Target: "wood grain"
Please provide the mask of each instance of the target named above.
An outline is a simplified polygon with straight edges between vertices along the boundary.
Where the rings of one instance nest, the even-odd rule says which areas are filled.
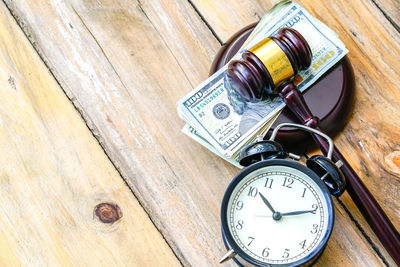
[[[372,1],[383,14],[396,30],[400,32],[400,4],[398,1],[394,0],[383,0],[385,1],[379,0],[372,0]]]
[[[176,101],[206,77],[213,57],[221,45],[189,2],[142,1],[138,2],[119,0],[95,1],[74,1],[70,2],[14,1],[5,1],[39,53],[84,118],[90,128],[172,247],[185,265],[206,266],[214,265],[225,250],[221,241],[219,219],[219,204],[226,186],[237,170],[181,134],[180,129],[183,125],[176,113]],[[383,265],[382,261],[358,230],[341,205],[336,205],[337,215],[334,233],[326,251],[317,265],[350,266],[369,266]],[[228,15],[221,17],[228,20],[242,11],[253,16],[255,11],[247,13],[247,9],[254,6],[250,0],[245,7],[233,3]],[[217,31],[212,21],[204,15],[204,19],[213,27],[219,37],[223,31]],[[237,25],[237,29],[247,25],[244,14]],[[214,2],[223,5],[223,1],[206,2],[212,10]],[[229,36],[236,30],[232,27],[225,35]],[[259,6],[262,15],[264,6]]]
[[[351,2],[345,1],[326,1],[322,2],[308,1],[299,1],[308,11],[337,32],[350,51],[349,55],[355,71],[356,81],[356,104],[352,116],[347,127],[336,141],[340,150],[347,156],[355,170],[360,174],[364,182],[384,209],[396,227],[400,229],[400,213],[399,190],[400,186],[399,165],[396,156],[400,148],[399,123],[394,123],[400,115],[399,103],[400,99],[398,84],[399,74],[395,73],[399,64],[398,60],[400,52],[398,28],[392,22],[397,20],[395,3],[391,1],[378,1],[380,10],[374,1]],[[224,40],[228,39],[230,34],[221,24],[232,25],[236,31],[237,18],[241,18],[241,24],[246,25],[254,22],[253,14],[260,11],[260,3],[252,5],[230,1],[220,1],[219,5],[227,6],[236,5],[235,13],[230,16],[223,16],[223,23],[217,20],[209,23],[215,33]],[[342,198],[347,207],[361,225],[367,235],[385,256],[389,263],[395,265],[387,254],[347,195]],[[216,4],[212,1],[207,2],[194,0],[194,4],[205,19],[216,18]],[[272,7],[273,1],[263,1],[263,8]],[[381,9],[386,10],[386,14],[382,13]]]
[[[84,122],[43,63],[3,3],[0,3],[0,95],[0,151],[1,155],[0,174],[0,266],[6,266],[180,266],[179,261],[148,217],[86,126]],[[113,223],[102,223],[94,212],[96,206],[101,203],[108,203],[119,206],[119,219]],[[102,212],[106,216],[111,214]]]

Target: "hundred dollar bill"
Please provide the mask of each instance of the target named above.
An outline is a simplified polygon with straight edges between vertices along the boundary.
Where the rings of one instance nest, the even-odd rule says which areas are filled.
[[[242,46],[241,51],[245,47],[251,46],[251,43],[257,43],[267,36],[265,36],[265,32],[267,32],[283,18],[287,12],[288,8],[289,9],[293,6],[298,6],[299,8],[303,8],[294,2],[289,0],[282,0],[273,6],[262,18],[253,30],[247,39]],[[316,24],[319,29],[327,34],[331,34],[336,37],[339,37],[335,32],[315,18],[310,15],[310,19]]]
[[[193,127],[186,123],[182,130],[183,133],[187,135],[200,144],[218,156],[222,158],[235,166],[239,168],[243,168],[238,162],[236,159],[229,158],[227,157],[222,154],[217,150],[198,133]]]
[[[243,49],[253,46],[268,36],[275,36],[279,30],[284,27],[292,28],[300,32],[307,41],[310,46],[313,55],[311,67],[306,70],[299,72],[295,80],[301,82],[297,85],[300,91],[303,91],[311,85],[344,56],[348,51],[345,46],[340,40],[335,32],[310,14],[305,9],[295,2],[284,0],[273,7],[274,12],[263,17],[244,44]],[[322,36],[326,38],[317,38]]]
[[[239,95],[229,88],[229,84],[227,83],[225,69],[221,69],[215,75],[211,76],[212,80],[207,80],[199,86],[201,88],[192,95],[189,95],[179,102],[179,108],[188,123],[199,132],[201,136],[205,139],[221,153],[225,156],[230,157],[244,145],[254,134],[254,133],[273,117],[279,110],[276,104],[279,101],[269,100],[257,103],[247,103],[241,100]]]
[[[274,25],[278,24],[280,20],[284,17],[288,10],[294,6],[303,9],[307,14],[309,13],[296,3],[289,0],[282,0],[273,6],[262,18],[253,30],[249,36],[243,44],[240,50],[238,51],[242,51],[246,47],[250,47],[260,41],[266,37],[266,32],[269,32]],[[328,35],[330,34],[336,38],[340,37],[336,33],[324,24],[315,18],[310,15],[309,18],[317,27],[321,31]]]
[[[239,164],[239,154],[241,149],[240,149],[230,158],[222,154],[211,145],[207,140],[203,138],[199,132],[187,123],[186,123],[182,130],[182,132],[203,146],[218,156],[222,158],[235,166],[239,168],[243,168],[244,167]],[[277,115],[265,124],[258,132],[254,134],[252,138],[245,144],[242,146],[245,146],[251,143],[255,142],[259,135],[260,136],[265,136],[266,134],[269,130],[272,125],[275,121],[279,114],[277,114]]]
[[[178,103],[178,110],[189,124],[197,131],[199,135],[224,156],[233,157],[243,145],[254,139],[255,134],[285,106],[279,97],[255,103],[246,102],[231,88],[226,78],[227,65],[226,65],[184,97]],[[268,19],[261,19],[261,25],[256,27],[257,32],[250,37],[244,48],[248,49],[266,37],[276,35],[278,30],[283,27],[293,28],[300,32],[310,45],[313,55],[311,67],[299,73],[298,82],[299,89],[303,91],[319,78],[348,52],[344,45],[334,33],[326,26],[313,17],[303,8],[295,2],[283,1],[273,13],[267,14]],[[236,58],[240,57],[239,53]]]

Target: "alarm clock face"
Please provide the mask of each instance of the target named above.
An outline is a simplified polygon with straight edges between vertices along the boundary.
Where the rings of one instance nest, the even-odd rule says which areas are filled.
[[[266,160],[252,165],[238,174],[229,186],[225,194],[222,205],[221,214],[222,227],[224,236],[233,250],[243,259],[255,265],[299,265],[314,260],[323,250],[330,235],[333,225],[333,212],[332,203],[329,192],[319,177],[313,172],[299,163],[287,160]]]

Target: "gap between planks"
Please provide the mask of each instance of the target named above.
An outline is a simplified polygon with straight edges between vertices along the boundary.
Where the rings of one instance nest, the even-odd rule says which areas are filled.
[[[206,19],[201,12],[196,6],[193,2],[192,0],[187,0],[190,5],[194,10],[199,17],[210,31],[215,38],[220,44],[221,46],[225,44],[225,42],[221,39],[213,28]]]
[[[342,206],[346,213],[365,239],[371,246],[377,255],[382,261],[386,266],[390,266],[390,265],[382,253],[377,246],[372,240],[371,238],[367,233],[362,226],[357,220],[351,213],[350,211],[340,198],[337,197],[336,200],[337,198],[338,203]]]
[[[376,0],[371,0],[371,1],[379,10],[383,15],[390,23],[395,29],[396,31],[400,33],[400,27],[391,17],[377,2]]]
[[[168,44],[164,39],[164,38],[160,33],[158,29],[151,20],[147,13],[146,12],[143,8],[143,6],[141,0],[137,0],[138,6],[140,10],[146,18],[150,24],[157,33],[165,46],[167,47],[171,54],[174,58],[177,64],[184,75],[186,79],[190,84],[192,88],[195,88],[196,85],[193,84],[191,80],[188,76],[184,69],[181,65],[179,61],[176,57],[172,50]],[[213,32],[214,31],[211,31],[214,36],[215,36]],[[104,54],[106,57],[105,53]]]
[[[338,202],[343,208],[353,224],[354,224],[364,238],[372,248],[385,265],[389,267],[389,263],[382,253],[379,248],[371,238],[362,226],[358,221],[351,213],[347,206],[337,197]],[[227,42],[221,39],[202,13],[195,5],[192,0],[187,0],[189,4],[190,4],[201,19],[205,24],[212,34],[221,45],[223,45]],[[400,27],[395,22],[378,4],[375,0],[371,0],[374,5],[380,10],[384,16],[400,34]],[[248,25],[244,25],[244,27]]]
[[[29,33],[29,30],[22,19],[12,11],[4,0],[3,2],[30,42],[60,87],[64,92],[72,103],[89,129],[100,145],[103,151],[118,172],[121,178],[134,196],[139,200],[121,173],[119,166],[111,158],[105,149],[103,143],[102,138],[98,133],[98,131],[93,123],[87,118],[74,97],[70,96],[67,91],[63,88],[53,72],[45,57]],[[349,217],[354,224],[384,263],[388,266],[386,259],[384,258],[379,250],[358,222],[350,213],[346,206],[341,202],[340,202]],[[215,38],[221,45],[224,43],[215,31],[191,0],[187,0],[199,17],[207,27]],[[181,260],[182,254],[178,253],[181,257],[178,257],[177,253],[168,242],[158,227],[157,227],[145,206],[141,201],[138,202],[145,211],[147,215],[153,224],[160,233],[175,255],[182,264]],[[399,27],[379,6],[374,0],[371,0],[397,30],[399,32]],[[154,29],[158,32],[158,28],[154,25],[141,6],[140,0],[138,0],[139,7],[151,24]],[[118,77],[119,76],[114,67],[108,59],[106,54],[102,51]],[[175,59],[186,77],[188,77],[176,58]],[[98,42],[89,29],[85,26],[96,42]],[[84,24],[84,22],[80,17],[78,13],[74,10],[75,12]],[[171,50],[165,41],[166,47]],[[126,88],[121,79],[120,80],[124,87]],[[158,33],[162,39],[164,38]],[[190,78],[186,80],[190,82]],[[170,52],[173,56],[174,53]],[[102,47],[98,44],[100,48]]]
[[[4,0],[3,3],[28,40],[31,45],[45,65],[56,82],[61,90],[63,91],[67,98],[73,105],[82,119],[83,122],[100,146],[102,150],[123,181],[125,185],[138,202],[141,208],[142,208],[154,227],[159,233],[174,255],[181,265],[184,266],[181,257],[177,254],[175,249],[171,245],[157,226],[146,208],[123,177],[121,173],[120,167],[111,159],[110,155],[106,151],[102,142],[101,137],[97,132],[98,132],[93,123],[87,122],[90,121],[86,117],[83,111],[77,103],[76,99],[70,96],[60,83],[50,66],[43,53],[36,44],[35,41],[29,33],[28,29],[23,20],[11,10]],[[100,47],[102,47],[98,44],[97,40],[86,26],[81,18],[74,8],[74,11],[90,33],[92,37]],[[114,67],[108,59],[106,55],[102,49],[103,53],[119,78],[120,78]]]

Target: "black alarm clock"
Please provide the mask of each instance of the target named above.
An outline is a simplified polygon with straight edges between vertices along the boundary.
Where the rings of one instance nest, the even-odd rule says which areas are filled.
[[[344,177],[340,169],[341,162],[334,163],[331,159],[333,148],[333,142],[328,136],[314,129],[299,124],[285,123],[277,126],[273,132],[269,140],[262,140],[248,146],[241,151],[240,164],[247,167],[238,174],[229,185],[222,200],[221,212],[222,234],[228,253],[221,259],[220,263],[232,259],[241,266],[295,266],[312,264],[322,253],[332,232],[334,221],[334,212],[331,195],[339,196],[343,193],[345,186]],[[329,150],[327,156],[317,155],[308,158],[305,166],[298,161],[300,157],[286,152],[281,145],[274,140],[277,133],[281,127],[295,127],[319,135],[326,139],[329,144]]]

